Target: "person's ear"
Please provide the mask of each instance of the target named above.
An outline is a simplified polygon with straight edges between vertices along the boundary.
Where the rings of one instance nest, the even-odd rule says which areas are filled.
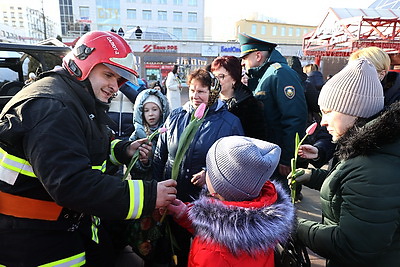
[[[259,51],[257,51],[255,52],[256,56],[256,60],[259,61],[261,60],[262,56],[261,52]]]

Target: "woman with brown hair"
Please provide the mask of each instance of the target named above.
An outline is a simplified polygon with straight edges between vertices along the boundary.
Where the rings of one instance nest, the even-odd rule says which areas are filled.
[[[233,56],[224,56],[222,57],[218,57],[211,63],[211,70],[219,81],[221,85],[220,99],[227,104],[228,110],[238,117],[239,117],[244,130],[245,136],[251,137],[263,140],[266,140],[265,127],[261,103],[255,99],[250,89],[241,82],[242,72],[240,60]]]

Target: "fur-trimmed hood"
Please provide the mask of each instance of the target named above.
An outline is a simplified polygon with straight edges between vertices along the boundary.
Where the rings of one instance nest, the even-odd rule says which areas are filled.
[[[256,252],[263,251],[274,248],[277,242],[285,243],[289,237],[294,227],[295,209],[288,195],[278,183],[274,183],[277,194],[277,199],[275,203],[258,208],[254,207],[244,207],[239,201],[237,206],[230,202],[227,206],[225,201],[220,201],[206,196],[203,192],[199,199],[195,201],[193,206],[189,212],[189,216],[196,234],[201,240],[211,243],[216,243],[228,248],[235,255],[244,252],[252,255]],[[262,196],[256,199],[261,202],[265,200],[264,198],[270,196]]]
[[[355,123],[353,127],[349,129],[345,135],[341,138],[338,141],[339,148],[338,155],[340,159],[347,159],[362,155],[366,155],[384,147],[386,153],[392,153],[400,155],[399,149],[390,149],[394,146],[387,146],[394,143],[400,139],[400,102],[395,102],[375,118],[365,124],[362,120]]]

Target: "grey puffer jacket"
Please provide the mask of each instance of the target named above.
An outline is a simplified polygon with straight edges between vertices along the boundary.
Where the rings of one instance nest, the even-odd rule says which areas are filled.
[[[300,218],[297,233],[298,238],[311,249],[327,259],[327,266],[400,266],[400,123],[400,103],[394,103],[389,109],[378,117],[362,127],[353,127],[339,141],[339,155],[340,161],[327,177],[321,170],[314,171],[310,182],[306,185],[320,190],[323,218],[322,224]]]

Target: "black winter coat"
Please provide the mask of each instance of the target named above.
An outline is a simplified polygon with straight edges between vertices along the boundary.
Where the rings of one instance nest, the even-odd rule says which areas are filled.
[[[297,237],[307,246],[320,255],[328,259],[327,266],[355,267],[400,266],[400,181],[399,177],[400,169],[400,102],[391,105],[389,110],[364,126],[356,125],[338,140],[340,161],[327,177],[325,170],[314,170],[310,181],[307,186],[320,190],[323,219],[322,223],[301,219],[298,224]]]
[[[228,100],[224,101],[227,105],[229,111],[235,115],[240,119],[244,131],[244,135],[249,137],[256,138],[262,140],[266,140],[266,127],[264,118],[263,114],[262,105],[253,95],[250,89],[244,84],[240,83],[236,88],[235,86],[233,97]]]

